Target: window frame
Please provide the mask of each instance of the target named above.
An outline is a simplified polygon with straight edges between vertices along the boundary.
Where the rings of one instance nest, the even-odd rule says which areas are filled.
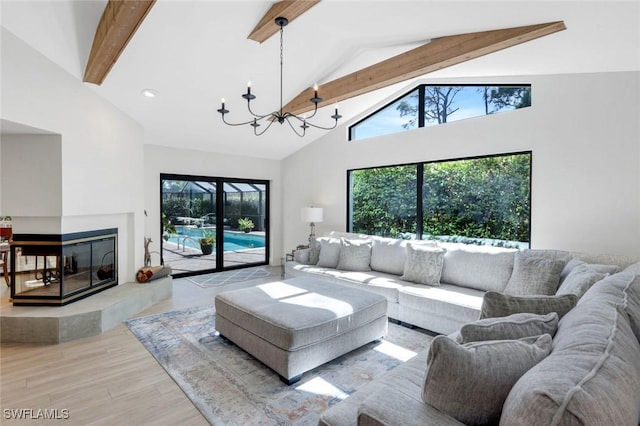
[[[163,183],[165,180],[188,181],[198,181],[214,183],[220,190],[216,191],[215,199],[216,215],[216,235],[224,235],[224,225],[223,220],[226,213],[224,202],[225,184],[232,184],[264,185],[264,191],[265,195],[264,206],[265,257],[263,261],[245,263],[234,266],[225,266],[224,261],[224,252],[223,248],[224,238],[217,238],[215,247],[216,255],[215,264],[213,268],[208,268],[195,271],[182,272],[171,274],[176,278],[200,275],[210,273],[265,265],[269,265],[270,253],[270,199],[271,195],[270,188],[271,181],[264,179],[223,177],[219,176],[210,176],[167,173],[160,173],[159,185],[160,205],[160,229],[162,234],[163,225],[162,221],[163,203]],[[160,238],[160,252],[161,264],[164,264],[163,251],[163,238]]]
[[[424,167],[428,164],[432,164],[470,160],[521,155],[529,155],[529,173],[528,180],[529,208],[527,222],[527,230],[528,240],[521,243],[527,243],[531,248],[531,230],[532,226],[531,221],[533,206],[532,180],[533,170],[533,152],[530,150],[520,151],[463,157],[398,164],[365,167],[354,169],[348,169],[346,172],[346,194],[347,198],[346,203],[346,232],[360,232],[354,231],[353,222],[352,172],[362,170],[367,170],[396,167],[411,166],[415,166],[416,174],[415,178],[416,184],[416,209],[415,238],[421,240],[424,236],[424,210],[423,201],[424,179]]]
[[[443,84],[422,83],[405,92],[400,96],[386,103],[382,106],[359,120],[348,127],[347,137],[349,142],[362,140],[391,134],[402,133],[402,131],[386,133],[379,135],[360,138],[354,138],[354,133],[357,126],[368,120],[381,112],[390,106],[408,96],[412,93],[418,90],[418,99],[417,126],[413,129],[406,130],[415,130],[420,128],[431,127],[426,125],[425,118],[425,92],[427,87],[475,87],[479,88],[486,87],[528,87],[531,92],[532,84],[530,83],[475,83],[453,84],[441,83]],[[476,118],[494,114],[485,114],[466,118]],[[534,104],[531,102],[530,107]],[[445,124],[452,122],[442,123]]]

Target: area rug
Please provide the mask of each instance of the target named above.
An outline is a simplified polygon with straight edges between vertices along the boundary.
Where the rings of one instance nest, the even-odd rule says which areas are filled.
[[[268,277],[272,275],[273,273],[271,269],[267,267],[255,267],[229,271],[186,277],[185,279],[192,283],[204,288],[210,287],[214,287],[222,285],[250,280]]]
[[[201,306],[133,319],[126,322],[128,327],[180,387],[212,425],[316,425],[322,412],[378,377],[411,358],[418,352],[426,349],[432,338],[430,334],[389,323],[389,334],[380,342],[373,342],[306,373],[298,383],[288,386],[281,382],[277,374],[235,345],[219,336],[215,329],[215,312],[213,306]]]

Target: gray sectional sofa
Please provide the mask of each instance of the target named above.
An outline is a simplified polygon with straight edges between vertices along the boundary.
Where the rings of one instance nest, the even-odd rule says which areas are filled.
[[[444,385],[436,380],[436,393],[454,399],[461,386],[467,386],[468,392],[463,395],[463,404],[449,404],[442,400],[425,400],[425,390],[433,380],[429,364],[429,350],[424,352],[361,389],[323,413],[319,424],[326,426],[351,425],[433,425],[498,424],[507,426],[558,425],[616,425],[637,426],[640,421],[640,294],[640,276],[629,273],[617,273],[595,284],[559,322],[548,355],[522,374],[506,391],[506,398],[494,404],[493,411],[498,417],[487,423],[468,419],[470,410],[472,416],[481,412],[476,406],[487,406],[486,396],[495,394],[495,383],[485,376],[482,386],[474,388],[465,384],[471,374],[453,374]],[[508,369],[511,360],[501,360],[501,368]]]
[[[335,231],[317,239],[313,247],[295,252],[295,261],[285,263],[285,277],[311,276],[378,293],[387,298],[389,318],[438,333],[447,334],[455,332],[464,324],[478,319],[484,295],[487,291],[504,292],[515,295],[554,295],[558,289],[559,282],[564,280],[575,266],[582,265],[573,254],[565,251],[545,250],[521,251],[514,249],[453,243],[437,243],[430,241],[413,241],[339,232]],[[413,277],[404,273],[407,260],[407,249],[409,245],[419,248],[439,250],[436,255],[443,257],[439,272],[436,277],[439,285],[435,286],[408,280]],[[581,253],[581,259],[598,265],[598,274],[614,273],[620,264],[625,265],[631,263],[633,259],[613,258],[606,256],[588,256]],[[532,270],[538,271],[543,269],[549,273],[543,281],[547,288],[537,288],[526,283],[532,281],[522,274]],[[523,253],[535,253],[546,258],[543,264],[532,264]],[[357,261],[345,261],[345,252],[358,252]],[[344,240],[354,242],[365,242],[366,245],[344,247]],[[519,266],[516,272],[525,271],[514,275],[514,266]],[[337,268],[342,259],[343,267]]]
[[[379,293],[388,298],[389,317],[443,334],[435,337],[430,348],[325,411],[320,420],[321,425],[449,425],[472,424],[535,425],[639,425],[640,418],[640,263],[629,265],[630,259],[582,256],[555,250],[515,250],[445,244],[416,248],[420,244],[365,236],[335,233],[325,238],[340,241],[340,245],[365,246],[346,249],[343,256],[329,248],[323,257],[319,253],[330,245],[319,243],[315,248],[298,253],[296,262],[287,262],[287,275],[310,275]],[[417,259],[423,264],[416,275],[407,270],[409,252],[421,251]],[[364,266],[368,250],[368,271]]]

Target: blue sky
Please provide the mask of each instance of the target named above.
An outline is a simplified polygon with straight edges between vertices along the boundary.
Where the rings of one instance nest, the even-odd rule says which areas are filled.
[[[417,94],[417,90],[395,102],[359,124],[355,128],[355,137],[352,139],[360,139],[411,130],[417,127],[412,127],[408,129],[401,127],[410,120],[410,117],[401,117],[399,111],[395,108],[403,99],[407,99],[417,105],[417,97],[410,98],[412,94]],[[452,107],[460,109],[448,117],[448,122],[486,115],[483,98],[481,90],[481,86],[464,86],[455,96]],[[426,122],[426,126],[438,125],[437,121]],[[503,108],[500,112],[509,110],[514,108]]]

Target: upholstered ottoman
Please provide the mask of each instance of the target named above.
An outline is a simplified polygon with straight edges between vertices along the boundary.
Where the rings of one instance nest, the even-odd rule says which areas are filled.
[[[373,293],[312,278],[302,277],[263,284],[253,287],[223,292],[215,296],[216,328],[223,337],[231,341],[275,371],[285,383],[292,384],[299,380],[303,373],[387,334],[387,302],[385,297]]]

